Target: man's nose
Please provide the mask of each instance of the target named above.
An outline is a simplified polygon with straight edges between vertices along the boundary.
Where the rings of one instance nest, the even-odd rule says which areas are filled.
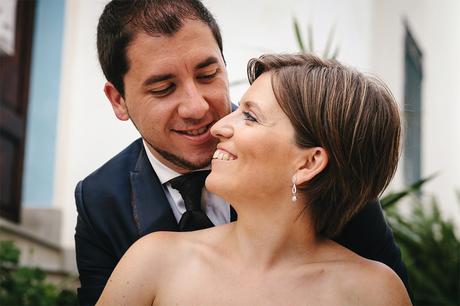
[[[178,108],[178,112],[180,117],[190,119],[200,119],[204,117],[209,109],[209,105],[204,96],[204,93],[196,86],[197,85],[193,83],[189,84],[183,88],[183,93],[180,104]]]

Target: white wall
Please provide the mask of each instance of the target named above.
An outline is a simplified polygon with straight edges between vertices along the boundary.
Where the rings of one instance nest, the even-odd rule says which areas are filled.
[[[390,1],[376,1],[374,13],[374,24],[372,69],[388,82],[396,98],[402,102],[404,98],[404,49],[405,21],[423,53],[422,108],[422,178],[437,172],[437,177],[425,185],[424,189],[429,196],[435,196],[441,205],[444,215],[455,220],[460,224],[460,206],[454,192],[460,190],[460,86],[460,66],[457,59],[460,53],[460,2],[456,0],[435,1],[427,0],[408,0],[402,1],[392,0]],[[402,177],[400,172],[396,179],[398,187],[402,185]]]
[[[425,75],[423,93],[424,112],[423,117],[423,148],[422,152],[423,164],[423,175],[429,175],[438,171],[439,176],[426,186],[426,190],[435,195],[444,209],[445,215],[455,219],[460,225],[460,209],[459,200],[455,197],[454,190],[460,191],[460,65],[458,59],[460,52],[460,2],[456,0],[432,1],[425,0],[422,5],[425,14],[413,21],[422,29],[418,35],[421,41],[425,60]]]
[[[249,59],[266,52],[293,52],[298,51],[292,25],[292,17],[297,16],[306,37],[306,24],[311,21],[314,30],[316,50],[321,53],[324,47],[326,38],[332,26],[336,25],[334,45],[340,45],[339,59],[368,72],[375,72],[386,80],[400,101],[403,96],[403,40],[402,13],[406,12],[413,31],[424,52],[425,73],[423,99],[425,104],[423,170],[424,176],[438,170],[443,171],[441,176],[426,187],[430,190],[438,190],[445,194],[459,184],[459,163],[455,158],[460,155],[459,138],[453,139],[455,132],[460,130],[458,73],[453,70],[454,55],[459,54],[459,26],[454,29],[459,15],[457,0],[445,1],[441,5],[429,0],[421,1],[412,0],[402,1],[333,0],[315,1],[287,0],[283,1],[251,0],[235,0],[231,1],[205,0],[204,2],[214,14],[221,27],[230,81],[246,79],[246,64]],[[121,122],[116,119],[102,91],[104,80],[97,61],[95,42],[97,21],[106,0],[67,0],[61,105],[59,117],[56,181],[54,204],[64,210],[63,244],[72,248],[76,215],[73,194],[76,183],[119,151],[137,137],[137,133],[129,122]],[[234,103],[239,100],[247,85],[231,87],[231,96]],[[441,34],[451,38],[442,41]],[[442,202],[450,203],[443,197]]]
[[[73,247],[74,243],[73,237],[76,220],[76,211],[73,193],[77,182],[93,171],[137,137],[136,132],[131,123],[118,121],[113,114],[111,107],[103,92],[103,86],[105,81],[97,60],[96,43],[96,28],[98,19],[106,2],[105,0],[67,0],[66,7],[60,105],[58,129],[54,206],[63,208],[63,225],[62,242],[65,247]]]
[[[341,1],[337,0],[325,0],[321,1],[307,0],[297,0],[277,1],[255,0],[248,1],[244,0],[223,1],[219,0],[203,0],[205,4],[215,16],[221,28],[224,42],[224,51],[227,62],[230,81],[246,79],[246,65],[249,58],[257,57],[264,53],[277,52],[299,52],[293,29],[293,17],[298,20],[302,30],[305,44],[307,43],[307,24],[312,23],[314,47],[315,52],[321,54],[324,50],[329,33],[335,25],[334,46],[340,46],[339,59],[361,68],[366,68],[370,66],[370,42],[371,30],[368,25],[371,21],[371,15],[372,1],[362,0]],[[246,85],[232,87],[231,94],[233,101],[237,102],[247,87]]]

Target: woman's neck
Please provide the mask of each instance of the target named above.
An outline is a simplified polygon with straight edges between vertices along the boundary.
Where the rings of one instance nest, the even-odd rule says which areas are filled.
[[[262,270],[270,270],[280,265],[287,264],[305,263],[310,260],[314,261],[319,247],[322,241],[316,237],[308,210],[304,210],[300,201],[293,203],[289,201],[282,203],[264,200],[247,203],[232,202],[232,204],[238,212],[238,221],[234,223],[232,228],[228,236],[228,244],[237,255],[244,265],[248,264],[250,267]]]

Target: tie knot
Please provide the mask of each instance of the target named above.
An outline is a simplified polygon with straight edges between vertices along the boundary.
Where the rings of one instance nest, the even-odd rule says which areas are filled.
[[[187,210],[193,210],[191,211],[201,210],[201,195],[204,184],[206,178],[210,172],[208,169],[203,171],[196,171],[185,174],[170,180],[171,187],[179,191],[184,201]]]

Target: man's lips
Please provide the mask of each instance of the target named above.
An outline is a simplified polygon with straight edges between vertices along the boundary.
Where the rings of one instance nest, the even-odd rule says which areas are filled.
[[[173,133],[174,132],[183,139],[185,140],[186,139],[193,144],[198,145],[202,145],[207,144],[214,139],[212,135],[211,134],[210,129],[212,125],[215,122],[212,122],[204,126],[188,129],[172,129]]]
[[[198,128],[190,129],[180,129],[182,130],[177,129],[173,129],[173,131],[179,134],[190,136],[199,136],[206,133],[209,129],[211,127],[212,123],[209,124]]]

